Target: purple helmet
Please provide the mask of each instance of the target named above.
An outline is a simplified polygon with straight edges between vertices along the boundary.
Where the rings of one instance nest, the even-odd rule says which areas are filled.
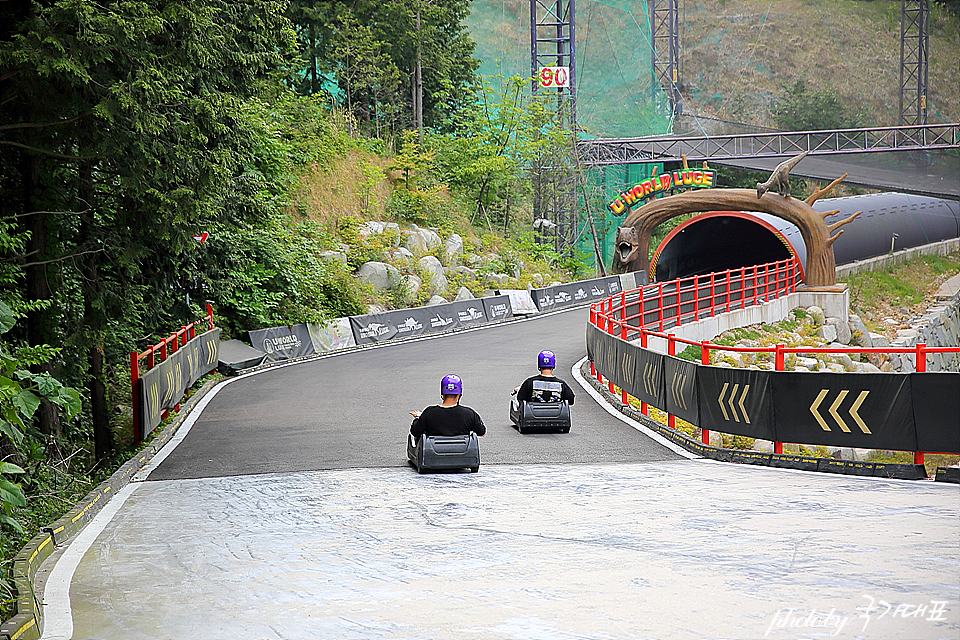
[[[441,395],[462,395],[462,382],[459,376],[450,374],[452,375],[445,375],[441,381]]]
[[[555,355],[552,351],[546,350],[540,352],[538,356],[538,368],[543,369],[548,368],[553,369],[556,365],[556,359]]]

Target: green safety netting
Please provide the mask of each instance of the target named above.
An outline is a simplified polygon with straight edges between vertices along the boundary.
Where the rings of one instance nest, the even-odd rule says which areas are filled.
[[[669,100],[654,79],[651,58],[651,29],[647,0],[578,0],[576,4],[576,62],[577,120],[585,137],[635,137],[668,134],[672,126]],[[481,62],[479,74],[490,77],[531,76],[530,0],[474,0],[466,25],[476,43],[475,55]],[[615,216],[605,205],[619,191],[647,178],[653,167],[644,164],[592,169],[586,172],[586,187],[605,264],[610,267],[616,228],[625,216]],[[575,245],[592,256],[593,244],[581,195]]]
[[[578,122],[589,137],[635,137],[668,133],[671,127],[669,102],[653,79],[651,59],[651,33],[647,0],[605,1],[579,0],[576,4],[576,69]],[[531,76],[530,5],[529,0],[474,0],[466,25],[477,44],[475,55],[481,62],[479,73],[486,76]]]

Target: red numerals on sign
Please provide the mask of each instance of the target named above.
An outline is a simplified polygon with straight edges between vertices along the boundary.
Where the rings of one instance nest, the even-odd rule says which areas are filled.
[[[545,67],[540,70],[539,76],[540,86],[546,88],[564,88],[569,86],[569,67]]]

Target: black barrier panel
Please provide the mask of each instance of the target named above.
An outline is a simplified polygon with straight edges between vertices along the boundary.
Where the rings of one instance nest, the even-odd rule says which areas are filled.
[[[613,339],[615,359],[609,371],[608,377],[621,389],[632,395],[637,383],[637,369],[638,357],[641,350],[634,345],[620,339]]]
[[[631,345],[638,354],[636,365],[635,383],[629,394],[642,401],[662,409],[666,408],[664,378],[665,355]]]
[[[513,317],[513,314],[509,296],[503,295],[482,298],[482,301],[488,322],[498,322]]]
[[[422,308],[407,309],[367,315],[350,317],[351,327],[358,345],[375,343],[400,338],[416,337],[442,328],[436,329],[432,327],[430,311],[435,307],[426,307]],[[437,320],[433,317],[433,324],[437,324]],[[454,321],[450,317],[450,325]]]
[[[137,391],[139,402],[139,439],[142,440],[159,425],[163,411],[173,409],[182,399],[185,391],[200,378],[216,368],[218,363],[219,329],[212,329],[192,339],[188,343],[169,355],[167,359],[145,373],[137,381]]]
[[[960,373],[910,373],[913,401],[913,411],[916,428],[918,451],[927,452],[960,453]]]
[[[623,342],[599,330],[595,330],[593,338],[593,361],[597,370],[616,384],[617,384],[617,375],[616,371],[619,348],[619,343]]]
[[[530,290],[531,296],[540,311],[544,312],[584,303],[596,301],[621,292],[620,280],[618,276],[609,276],[590,280],[570,283]]]
[[[269,360],[274,361],[280,361],[315,354],[314,348],[307,325],[303,324],[288,326],[249,331],[251,346],[266,353]]]
[[[697,387],[697,364],[673,357],[664,357],[665,408],[667,412],[696,425],[700,422]]]
[[[592,324],[588,323],[586,326],[585,337],[585,343],[588,360],[596,365],[597,361],[595,356],[596,352],[596,348],[597,334],[599,333],[599,329]]]
[[[476,326],[512,317],[512,311],[508,296],[498,296],[489,298],[468,300],[424,307],[405,309],[361,316],[354,316],[349,319],[357,344],[371,344],[399,338],[408,338],[428,334]]]
[[[769,371],[734,369],[706,366],[700,366],[697,371],[700,418],[699,425],[702,429],[774,441],[773,413]]]
[[[911,399],[910,377],[906,375],[879,373],[863,373],[857,374],[776,372],[771,377],[775,423],[775,440],[782,442],[805,443],[858,448],[915,451],[917,443]]]

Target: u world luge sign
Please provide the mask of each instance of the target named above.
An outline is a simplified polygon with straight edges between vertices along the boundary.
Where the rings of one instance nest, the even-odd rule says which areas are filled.
[[[954,453],[960,451],[960,373],[804,373],[732,369],[702,365],[646,350],[587,324],[587,354],[603,375],[629,394],[707,430],[780,442],[870,449]]]
[[[139,437],[141,441],[160,424],[162,413],[175,407],[181,400],[186,390],[202,377],[217,367],[220,329],[215,328],[193,338],[162,362],[145,373],[137,381],[136,393],[139,397]]]
[[[659,193],[663,193],[673,188],[709,188],[714,186],[715,178],[715,172],[707,169],[684,169],[653,176],[637,184],[630,189],[620,192],[617,197],[607,206],[617,215],[622,214],[626,208],[631,206],[637,201],[641,201]]]

